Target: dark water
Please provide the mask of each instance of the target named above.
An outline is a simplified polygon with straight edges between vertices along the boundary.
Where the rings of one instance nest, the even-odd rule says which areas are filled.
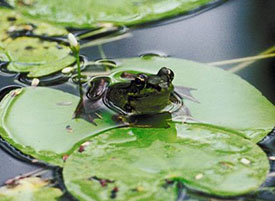
[[[187,59],[205,63],[249,56],[257,55],[275,44],[275,0],[230,0],[220,6],[196,16],[182,20],[182,17],[162,22],[151,24],[145,26],[130,30],[132,37],[126,38],[103,45],[102,47],[107,58],[114,58],[135,57],[143,54],[152,53]],[[271,102],[275,103],[275,59],[266,59],[252,64],[248,67],[236,73],[260,90]],[[8,179],[18,175],[41,167],[41,165],[31,164],[17,159],[1,148],[0,153],[0,186]],[[0,72],[0,89],[9,85],[25,86],[29,81],[21,75]],[[62,82],[68,78],[60,77],[55,85],[49,87],[66,91],[74,94],[78,94],[77,86],[71,82]],[[184,186],[180,185],[179,192],[178,201],[193,198],[196,200],[211,200],[208,196],[190,192],[186,193]],[[275,134],[273,133],[260,144],[269,156],[275,156]],[[234,199],[235,200],[275,200],[275,195],[270,192],[264,191],[257,195],[251,195]],[[98,47],[84,48],[81,53],[90,60],[95,60],[101,58]],[[269,177],[263,186],[275,186],[275,180]],[[275,161],[270,161],[271,165],[271,171],[275,171]],[[44,82],[46,86],[49,83],[46,78]],[[232,66],[223,66],[224,70]]]

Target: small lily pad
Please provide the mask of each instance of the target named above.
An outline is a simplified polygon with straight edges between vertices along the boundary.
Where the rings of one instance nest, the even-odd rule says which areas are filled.
[[[152,56],[143,56],[145,57],[118,60],[119,66],[114,71],[128,71],[135,70],[155,74],[162,66],[166,66],[174,71],[175,77],[173,83],[176,86],[183,86],[193,88],[192,94],[199,103],[185,99],[184,102],[189,109],[193,118],[201,123],[207,124],[230,130],[234,133],[256,142],[260,141],[265,136],[272,130],[275,124],[275,106],[270,102],[254,87],[247,82],[236,75],[225,71],[221,69],[204,64],[181,59]]]
[[[121,25],[130,25],[153,21],[186,13],[193,10],[199,10],[199,8],[204,7],[209,4],[218,1],[210,0],[156,0],[152,1],[138,0],[115,0],[111,1],[93,0],[80,1],[68,0],[57,0],[53,1],[49,0],[31,0],[33,1],[25,0],[8,0],[8,2],[18,10],[25,14],[45,20],[65,25],[71,27],[90,27],[95,25],[100,22],[110,22]]]
[[[22,37],[18,37],[5,44],[4,53],[7,56],[2,58],[4,61],[9,62],[7,67],[9,71],[16,72],[29,72],[27,77],[39,77],[47,75],[59,71],[75,62],[75,58],[70,54],[71,51],[69,47],[53,42],[45,41],[38,38]]]
[[[49,182],[37,177],[30,177],[18,180],[15,184],[7,185],[0,188],[0,201],[31,201],[29,200],[36,201],[46,200],[49,201],[57,201],[61,196],[63,194],[60,189],[59,189],[47,186],[50,184]]]
[[[36,35],[50,36],[54,36],[67,35],[68,34],[67,30],[62,27],[56,25],[52,25],[48,23],[26,17],[11,9],[3,8],[5,7],[0,7],[0,25],[1,23],[0,32],[0,42],[4,42],[10,38],[10,36],[16,36],[22,34],[27,34],[25,33]]]
[[[3,8],[0,8],[0,61],[8,62],[7,68],[11,71],[16,72],[29,72],[28,77],[40,77],[59,71],[75,62],[75,58],[70,53],[70,48],[52,41],[46,41],[38,38],[24,37],[26,35],[30,36],[34,35],[47,36],[62,35],[67,34],[66,29],[55,26],[42,22],[24,17],[12,10]]]
[[[90,139],[90,145],[82,152],[75,151],[68,159],[65,164],[63,174],[67,189],[79,200],[109,200],[113,190],[116,189],[116,200],[171,200],[175,194],[164,184],[176,181],[181,181],[187,187],[215,195],[224,196],[234,196],[246,193],[257,189],[264,181],[269,169],[269,164],[265,153],[256,145],[250,141],[229,132],[206,126],[197,124],[190,124],[172,123],[168,129],[150,128],[120,128],[111,130]],[[158,192],[163,192],[166,197],[159,197]],[[249,161],[249,163],[243,163],[244,160]],[[170,190],[170,198],[167,197]]]
[[[2,101],[0,107],[0,114],[1,118],[0,127],[0,133],[2,137],[12,145],[21,151],[38,159],[57,165],[62,165],[64,157],[72,151],[72,148],[78,148],[84,139],[100,132],[117,126],[111,119],[111,113],[101,113],[102,119],[95,120],[97,125],[94,125],[82,119],[73,119],[74,111],[79,101],[79,98],[73,95],[57,90],[46,88],[34,88],[30,87],[11,91]]]

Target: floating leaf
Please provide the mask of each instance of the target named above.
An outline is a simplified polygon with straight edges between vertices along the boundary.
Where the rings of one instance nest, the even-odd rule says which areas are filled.
[[[6,44],[4,52],[7,58],[2,60],[9,62],[8,67],[7,65],[8,70],[15,72],[29,72],[28,77],[39,77],[43,76],[59,71],[75,62],[75,58],[70,54],[70,48],[66,46],[60,45],[55,42],[44,41],[37,38],[24,37],[20,37],[13,40]]]
[[[31,16],[65,25],[65,26],[82,27],[90,27],[95,25],[99,22],[111,22],[117,24],[129,25],[153,21],[174,16],[204,7],[212,2],[218,2],[213,0],[156,0],[152,1],[138,0],[115,0],[111,1],[93,0],[80,1],[68,0],[57,0],[53,1],[49,0],[35,0],[31,1],[23,0],[8,0],[9,3],[14,6],[20,11]]]
[[[23,16],[17,12],[11,9],[0,7],[0,25],[1,23],[0,32],[0,41],[4,42],[10,38],[10,36],[17,36],[25,34],[31,35],[29,34],[38,35],[49,36],[66,35],[68,34],[67,30],[62,27],[56,26],[57,25],[54,26],[48,23],[33,19]]]
[[[0,201],[31,201],[29,200],[36,201],[46,200],[49,201],[57,201],[62,194],[61,190],[53,187],[49,187],[46,185],[50,185],[49,181],[42,180],[41,178],[35,177],[30,177],[18,180],[15,184],[4,186],[0,188]]]
[[[117,200],[172,200],[170,198],[158,196],[158,192],[164,192],[169,191],[169,187],[164,188],[167,182],[182,181],[186,186],[203,192],[221,196],[233,196],[243,194],[257,189],[264,181],[269,169],[268,161],[264,152],[256,145],[252,142],[230,132],[221,130],[207,126],[198,124],[190,124],[172,123],[170,128],[166,129],[149,128],[145,129],[139,128],[119,128],[108,131],[91,139],[90,144],[82,153],[75,151],[68,159],[65,164],[63,174],[67,189],[76,197],[80,200],[110,200],[110,196],[114,188],[118,189],[116,194]],[[241,162],[243,160],[251,161],[249,164]],[[176,195],[170,194],[171,197]]]
[[[49,24],[29,19],[20,15],[9,9],[0,8],[0,61],[9,62],[7,66],[8,70],[15,72],[29,72],[28,77],[38,77],[47,75],[58,71],[74,63],[75,59],[74,57],[70,55],[70,48],[66,46],[54,42],[42,40],[38,38],[22,37],[25,35],[36,35],[45,36],[62,35],[67,34],[67,31],[63,28],[53,26]]]
[[[214,67],[189,61],[179,59],[152,57],[137,58],[120,60],[120,65],[115,72],[132,70],[141,71],[155,74],[162,66],[166,66],[172,69],[175,74],[174,85],[195,88],[191,94],[200,102],[198,103],[192,100],[184,99],[184,103],[189,109],[194,119],[207,127],[211,128],[215,127],[228,132],[242,136],[256,142],[262,139],[274,127],[275,115],[274,106],[266,99],[253,87],[237,76]],[[44,161],[55,164],[62,165],[61,159],[64,154],[67,155],[77,148],[85,138],[89,137],[111,128],[119,126],[113,122],[113,113],[110,111],[100,114],[101,118],[94,119],[97,126],[82,119],[72,119],[75,110],[79,99],[75,96],[56,90],[43,88],[26,88],[18,95],[14,90],[1,102],[0,111],[1,120],[0,124],[2,128],[1,133],[2,137],[14,146],[25,153]],[[176,116],[173,121],[178,121]],[[120,74],[114,72],[116,76]],[[69,102],[73,104],[66,104]]]
[[[234,133],[238,134],[255,142],[259,141],[272,130],[275,124],[275,112],[274,105],[271,103],[255,88],[235,74],[230,73],[218,68],[209,66],[205,64],[198,63],[186,60],[171,58],[145,56],[141,58],[123,59],[117,62],[121,64],[115,70],[123,71],[130,70],[136,70],[149,73],[155,73],[163,66],[168,67],[174,71],[175,77],[173,83],[176,86],[181,86],[190,87],[196,89],[192,91],[192,95],[200,102],[198,103],[185,99],[184,102],[194,118],[202,123],[209,124],[225,129],[229,129]]]
[[[1,118],[0,127],[0,133],[3,138],[12,145],[21,151],[38,159],[57,165],[62,165],[63,161],[62,160],[63,156],[67,155],[75,148],[79,147],[83,140],[104,130],[118,126],[112,121],[111,117],[112,113],[102,113],[102,119],[95,120],[96,126],[82,119],[73,119],[73,114],[79,100],[79,98],[73,95],[60,91],[47,88],[42,88],[38,87],[34,88],[30,87],[13,91],[8,94],[2,101],[0,107],[0,114]]]

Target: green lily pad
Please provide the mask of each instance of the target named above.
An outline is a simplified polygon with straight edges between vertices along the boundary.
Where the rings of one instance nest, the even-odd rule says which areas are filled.
[[[161,66],[167,66],[174,70],[175,76],[174,85],[179,86],[183,86],[195,88],[192,92],[193,96],[201,102],[199,103],[185,99],[184,102],[189,109],[194,119],[200,124],[210,128],[217,128],[246,138],[256,142],[260,140],[271,131],[274,125],[275,117],[274,106],[253,87],[237,76],[217,68],[194,62],[179,59],[152,57],[146,57],[142,58],[138,58],[119,60],[120,64],[115,71],[137,70],[155,74]],[[82,119],[71,119],[76,108],[79,99],[75,96],[56,90],[43,88],[25,88],[17,95],[16,91],[11,92],[1,103],[0,108],[0,115],[1,119],[0,126],[0,135],[11,144],[23,152],[41,160],[55,164],[62,165],[62,156],[70,153],[80,145],[85,138],[89,137],[111,128],[119,126],[113,122],[112,118],[113,114],[109,113],[103,114],[103,120],[97,119],[98,127]],[[174,121],[179,122],[175,116]],[[71,127],[74,132],[70,132]],[[117,75],[120,73],[113,73]]]
[[[27,178],[21,179],[16,182],[16,184],[4,186],[0,188],[0,201],[31,201],[29,200],[36,201],[46,200],[49,201],[56,201],[60,198],[62,194],[61,190],[53,187],[48,187],[49,183],[49,182],[37,177],[31,177]]]
[[[12,145],[24,153],[32,156],[38,159],[57,165],[63,165],[63,157],[71,153],[73,148],[79,147],[83,140],[88,137],[95,135],[104,130],[118,126],[111,119],[111,113],[102,113],[102,120],[97,118],[94,122],[98,125],[93,125],[82,119],[73,119],[74,111],[79,101],[79,98],[73,95],[57,90],[40,87],[36,88],[29,87],[10,92],[2,101],[0,105],[0,115],[1,119],[0,124],[0,133],[3,138]]]
[[[62,27],[52,25],[48,23],[26,17],[11,9],[3,8],[5,7],[0,7],[0,25],[1,23],[0,32],[0,41],[3,42],[9,39],[10,38],[9,34],[20,31],[29,31],[33,34],[38,35],[44,35],[51,36],[62,35],[66,35],[68,34],[67,30]]]
[[[37,38],[24,37],[20,37],[13,40],[6,44],[3,53],[2,60],[9,62],[8,67],[7,65],[8,70],[15,72],[29,72],[27,76],[30,77],[39,77],[51,74],[55,72],[59,71],[75,62],[75,57],[69,54],[71,51],[69,47],[59,44],[55,42],[44,41]]]
[[[93,0],[80,1],[66,0],[58,0],[54,1],[48,0],[31,0],[33,1],[25,0],[8,0],[8,2],[18,10],[25,14],[45,20],[62,24],[66,26],[81,27],[90,27],[95,25],[100,22],[110,22],[121,25],[130,25],[153,21],[182,14],[197,9],[215,1],[211,0],[156,0],[152,1],[138,0],[115,0],[111,1]]]
[[[59,71],[75,62],[75,58],[70,53],[71,51],[69,47],[54,42],[42,40],[38,38],[24,37],[18,37],[14,38],[11,36],[25,32],[30,32],[36,35],[45,35],[50,36],[67,34],[67,31],[63,28],[58,27],[45,23],[24,17],[12,10],[8,9],[0,8],[0,60],[2,61],[9,62],[7,66],[8,70],[15,72],[29,72],[28,77],[41,77]]]
[[[192,117],[200,122],[225,129],[256,142],[259,141],[272,130],[275,124],[275,106],[270,102],[254,87],[236,75],[225,71],[221,69],[204,64],[181,59],[147,56],[140,58],[123,59],[118,61],[119,66],[114,70],[119,71],[135,70],[155,74],[163,66],[168,67],[174,71],[175,77],[172,83],[176,86],[182,86],[194,88],[192,95],[201,103],[197,103],[193,101],[183,100],[191,112]]]
[[[190,124],[172,123],[168,129],[154,128],[119,128],[108,131],[91,139],[88,145],[82,153],[76,151],[69,157],[64,166],[63,174],[66,187],[74,196],[80,200],[109,200],[115,188],[116,191],[116,200],[176,200],[171,199],[174,195],[166,184],[175,181],[181,181],[186,186],[203,192],[221,196],[233,196],[243,194],[257,189],[264,181],[269,170],[269,164],[265,153],[256,145],[252,142],[232,133],[203,125],[197,124]],[[157,192],[162,192],[167,197],[160,197]],[[167,196],[169,191],[170,198]]]

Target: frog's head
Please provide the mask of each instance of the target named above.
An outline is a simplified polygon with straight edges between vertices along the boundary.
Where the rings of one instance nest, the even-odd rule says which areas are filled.
[[[133,76],[131,81],[128,83],[127,87],[124,85],[119,85],[115,86],[110,89],[109,98],[114,105],[120,108],[128,113],[141,114],[153,114],[161,112],[166,106],[170,104],[170,96],[174,89],[172,82],[174,75],[173,71],[168,68],[164,67],[159,70],[158,74],[145,74],[141,73]]]

